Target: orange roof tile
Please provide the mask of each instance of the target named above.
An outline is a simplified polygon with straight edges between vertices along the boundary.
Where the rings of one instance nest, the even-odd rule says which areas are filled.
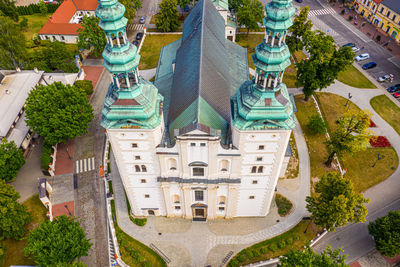
[[[98,4],[97,0],[71,0],[73,1],[75,5],[78,10],[84,10],[88,11],[90,10],[95,11],[98,5]]]
[[[381,0],[372,0],[377,4],[378,4],[383,1]]]
[[[65,35],[78,35],[77,29],[81,28],[81,24],[62,23],[52,23],[49,19],[39,32],[39,34],[46,34]]]
[[[54,23],[68,23],[73,16],[77,10],[72,0],[65,0],[60,6],[52,15],[49,20],[50,20]]]

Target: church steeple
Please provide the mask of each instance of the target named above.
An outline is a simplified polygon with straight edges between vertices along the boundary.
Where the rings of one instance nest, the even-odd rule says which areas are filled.
[[[234,120],[233,118],[233,124],[236,128],[241,129],[252,130],[274,128],[292,129],[295,125],[293,117],[293,107],[288,94],[286,86],[282,81],[285,69],[290,65],[290,53],[285,41],[288,29],[292,24],[291,18],[296,11],[292,5],[292,0],[271,0],[273,1],[265,6],[266,16],[263,21],[266,28],[265,38],[262,43],[255,48],[255,54],[252,55],[253,62],[256,69],[256,74],[252,81],[243,84],[232,99]]]
[[[163,98],[158,92],[158,89],[150,82],[140,77],[138,67],[140,59],[136,46],[131,44],[127,38],[126,31],[127,20],[124,16],[125,11],[125,7],[116,0],[99,0],[99,4],[96,10],[96,16],[100,18],[99,26],[104,30],[107,39],[107,43],[102,55],[104,59],[103,65],[110,73],[113,79],[106,96],[102,112],[103,113],[102,126],[106,128],[155,128],[161,123],[162,115],[160,106]]]

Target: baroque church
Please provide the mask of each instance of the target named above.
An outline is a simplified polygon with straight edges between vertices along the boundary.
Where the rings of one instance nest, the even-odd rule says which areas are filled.
[[[246,49],[233,42],[235,37],[229,38],[227,21],[210,0],[199,0],[184,22],[182,38],[163,47],[161,51],[154,83],[142,78],[138,67],[140,59],[136,46],[129,43],[126,36],[127,19],[123,15],[126,8],[116,0],[100,0],[95,14],[101,19],[99,26],[106,32],[108,42],[103,53],[104,65],[113,78],[104,102],[101,125],[105,128],[107,137],[111,145],[132,212],[134,216],[156,216],[179,217],[201,221],[209,219],[254,216],[266,216],[269,212],[278,178],[286,169],[284,162],[291,132],[295,125],[293,101],[282,81],[285,69],[290,65],[290,54],[285,41],[287,30],[292,24],[291,17],[296,13],[291,0],[274,0],[265,7],[265,38],[256,48],[252,59],[256,70],[255,77],[249,78],[249,68]]]

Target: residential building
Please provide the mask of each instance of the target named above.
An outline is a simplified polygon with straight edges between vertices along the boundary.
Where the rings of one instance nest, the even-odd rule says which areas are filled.
[[[378,27],[388,34],[393,40],[400,41],[400,1],[396,0],[383,0],[379,5],[376,14],[376,18],[373,23]]]
[[[370,23],[374,21],[375,19],[379,19],[374,16],[378,8],[379,3],[383,0],[356,0],[355,3],[356,11],[362,16],[367,19]]]
[[[180,217],[196,220],[253,216],[266,216],[269,212],[278,178],[282,169],[291,131],[295,127],[294,108],[286,87],[282,80],[285,69],[290,65],[290,54],[285,41],[287,30],[291,25],[295,9],[290,0],[274,0],[265,7],[267,17],[263,20],[266,30],[265,39],[256,47],[253,59],[256,70],[256,76],[250,81],[246,49],[226,38],[225,20],[217,11],[209,0],[199,0],[184,22],[182,38],[162,48],[154,84],[141,77],[138,68],[140,57],[135,46],[126,40],[125,28],[127,21],[123,16],[125,8],[117,1],[100,0],[95,14],[100,18],[100,27],[106,31],[107,44],[103,54],[105,67],[111,74],[113,80],[107,93],[102,111],[102,125],[106,131],[133,215],[138,216],[157,216]],[[111,38],[112,33],[120,38]]]
[[[38,33],[41,40],[59,41],[67,43],[77,43],[78,34],[77,30],[81,27],[80,23],[82,22],[83,16],[93,16],[98,4],[96,0],[64,0],[60,6],[52,15],[46,23]]]

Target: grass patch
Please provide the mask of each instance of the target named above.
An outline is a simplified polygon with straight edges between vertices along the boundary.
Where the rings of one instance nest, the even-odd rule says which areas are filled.
[[[160,266],[167,266],[164,260],[156,253],[147,246],[128,235],[120,229],[116,220],[115,205],[114,200],[111,200],[111,209],[113,217],[115,231],[119,245],[121,257],[123,261],[127,264],[131,266],[151,266],[155,267]]]
[[[290,200],[280,194],[276,194],[275,197],[275,201],[278,208],[278,212],[280,216],[286,216],[291,210],[293,206],[293,205],[290,201]]]
[[[140,62],[139,67],[142,70],[156,68],[157,66],[160,53],[162,47],[175,41],[182,37],[182,35],[176,34],[170,34],[162,35],[150,34],[146,36],[143,45],[140,52],[141,58]]]
[[[253,34],[247,35],[243,34],[239,34],[237,35],[236,36],[236,43],[245,48],[247,48],[248,60],[249,67],[253,69],[255,68],[252,60],[252,56],[255,52],[255,47],[262,42],[264,38],[264,34]]]
[[[139,226],[145,226],[145,225],[147,222],[147,218],[133,218],[130,214],[129,216],[130,220],[134,223]]]
[[[109,192],[111,192],[112,195],[113,193],[112,181],[110,179],[108,182]]]
[[[343,83],[353,87],[360,88],[375,89],[376,87],[371,81],[360,72],[357,68],[352,65],[349,65],[345,70],[339,73],[338,80]]]
[[[27,40],[31,40],[35,34],[37,34],[44,25],[48,20],[51,15],[51,14],[46,15],[44,16],[41,14],[31,14],[33,15],[28,15],[20,16],[20,20],[21,22],[22,18],[26,18],[28,21],[28,26],[26,30],[24,31],[23,32]]]
[[[370,100],[370,103],[373,108],[387,123],[391,125],[394,130],[400,135],[400,108],[394,103],[385,95],[380,95],[375,97]]]
[[[284,177],[282,178],[289,179],[297,178],[299,173],[299,161],[297,148],[296,141],[292,131],[289,141],[291,148],[293,156],[291,157],[290,157],[286,172]]]
[[[317,235],[321,230],[316,226],[308,221],[302,221],[290,230],[278,236],[268,240],[263,241],[245,249],[241,251],[229,262],[228,266],[242,266],[259,261],[263,261],[280,256],[285,254],[292,249],[297,250],[301,249],[305,245]],[[306,233],[303,232],[307,229]]]
[[[7,248],[5,259],[2,266],[21,265],[35,265],[35,261],[31,257],[25,256],[23,250],[26,246],[28,242],[24,239],[20,240],[8,239],[4,239],[3,243]],[[23,204],[27,207],[28,211],[31,212],[33,218],[32,222],[25,227],[30,231],[38,227],[41,222],[48,220],[46,214],[47,210],[39,199],[37,193],[35,195],[26,200]],[[27,232],[26,237],[29,236]]]

